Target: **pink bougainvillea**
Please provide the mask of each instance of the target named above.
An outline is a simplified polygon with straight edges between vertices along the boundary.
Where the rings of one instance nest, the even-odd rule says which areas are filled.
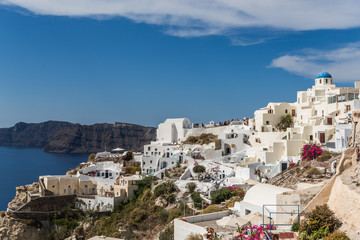
[[[266,225],[266,227],[254,225],[254,226],[249,225],[251,226],[247,226],[243,232],[233,238],[237,240],[243,239],[241,240],[261,240],[266,239],[265,233],[265,229],[270,230],[270,229],[273,230],[276,228],[272,225]]]
[[[308,143],[310,144],[306,144],[303,146],[301,156],[302,156],[302,160],[311,160],[315,159],[321,155],[323,151],[322,151],[321,147],[314,143]]]
[[[237,197],[238,197],[242,200],[243,199],[245,195],[245,192],[241,187],[231,186],[226,187],[231,190],[232,196]]]

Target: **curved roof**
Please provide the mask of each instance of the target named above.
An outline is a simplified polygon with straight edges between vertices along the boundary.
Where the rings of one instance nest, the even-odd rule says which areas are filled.
[[[327,72],[323,71],[324,72],[320,72],[316,77],[317,78],[332,78],[331,74]]]
[[[292,189],[279,187],[269,184],[256,184],[256,185],[250,188],[247,192],[245,196],[243,201],[251,203],[262,207],[265,204],[276,204],[276,196],[277,194],[281,194],[285,192],[293,191]]]

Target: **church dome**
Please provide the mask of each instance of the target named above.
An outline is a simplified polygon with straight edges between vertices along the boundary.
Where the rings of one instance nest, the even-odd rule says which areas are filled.
[[[320,72],[316,77],[317,78],[332,78],[331,74],[327,72],[323,71],[324,72]]]

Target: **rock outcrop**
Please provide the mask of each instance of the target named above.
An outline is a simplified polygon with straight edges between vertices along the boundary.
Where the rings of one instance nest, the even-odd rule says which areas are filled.
[[[49,121],[41,123],[18,123],[14,126],[10,128],[0,128],[0,145],[5,146],[14,146],[41,147],[44,151],[51,152],[76,153],[86,153],[104,151],[105,147],[109,149],[120,147],[129,150],[141,151],[144,145],[156,139],[156,129],[152,127],[146,127],[138,125],[124,123],[106,124],[83,125],[57,121]]]
[[[315,208],[316,205],[328,204],[330,208],[342,222],[342,225],[339,231],[344,231],[352,239],[360,239],[360,223],[358,219],[360,214],[360,209],[359,205],[360,199],[360,125],[357,123],[360,122],[360,111],[353,111],[353,140],[352,147],[344,151],[341,160],[337,163],[336,173],[333,177],[307,206],[305,209],[309,211]]]
[[[45,228],[40,228],[40,225],[36,227],[37,223],[36,222],[29,220],[23,220],[15,219],[6,215],[2,215],[4,216],[0,216],[0,240],[24,240],[22,239],[40,240],[45,239],[45,236],[49,233],[45,232]]]

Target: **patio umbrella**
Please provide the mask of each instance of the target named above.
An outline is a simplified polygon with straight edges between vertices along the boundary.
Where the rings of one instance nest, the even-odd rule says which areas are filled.
[[[246,223],[234,214],[229,216],[223,217],[223,218],[216,221],[216,224],[221,227],[226,228],[236,228],[238,223],[239,226],[245,225]]]
[[[248,224],[249,222],[253,225],[261,226],[259,225],[263,224],[263,215],[261,213],[256,212],[240,217],[239,216],[239,221],[244,222],[246,223],[242,225],[239,226],[242,226]],[[264,220],[264,224],[268,224],[271,222],[270,221],[269,217],[265,216]],[[273,221],[271,221],[272,225],[273,223]]]
[[[112,149],[112,152],[118,152],[123,151],[126,149],[120,148],[114,148],[116,149]]]

